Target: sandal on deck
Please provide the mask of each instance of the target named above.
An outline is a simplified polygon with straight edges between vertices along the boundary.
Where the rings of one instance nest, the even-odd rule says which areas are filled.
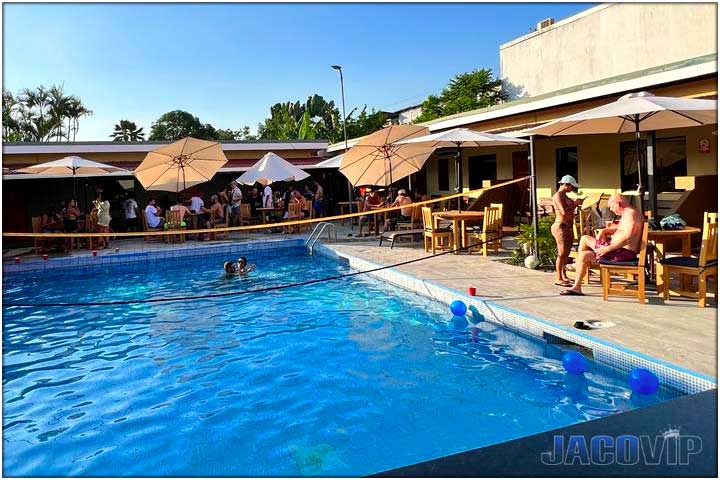
[[[557,282],[559,281],[554,282],[554,285],[564,287],[573,287],[571,286],[575,283],[569,280],[568,281],[562,282]]]
[[[567,289],[569,290],[564,290],[560,292],[560,295],[565,296],[584,296],[584,293],[582,293],[571,290]]]

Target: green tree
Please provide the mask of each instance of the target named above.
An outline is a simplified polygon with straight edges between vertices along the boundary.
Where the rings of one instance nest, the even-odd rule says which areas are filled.
[[[492,69],[481,69],[456,75],[443,90],[439,96],[431,95],[422,103],[422,114],[416,119],[414,123],[426,122],[440,117],[495,105],[507,99],[508,95],[503,89],[501,80],[493,77]]]
[[[120,120],[119,123],[114,126],[114,132],[109,136],[113,138],[113,141],[120,142],[135,142],[142,141],[146,138],[142,127],[138,128],[136,124],[128,120]]]
[[[384,127],[387,120],[387,116],[384,112],[373,110],[369,113],[367,113],[367,106],[364,106],[356,118],[352,118],[352,112],[348,119],[347,130],[348,134],[348,138],[354,138],[361,137],[378,130]]]
[[[339,111],[332,101],[328,102],[321,96],[316,94],[308,97],[306,103],[294,102],[278,103],[270,107],[270,116],[258,126],[258,137],[264,139],[291,140],[306,140],[320,138],[336,142],[342,135],[342,129]]]
[[[189,136],[197,138],[211,140],[216,138],[216,131],[213,125],[201,123],[199,119],[188,112],[179,110],[175,110],[164,114],[159,117],[157,121],[152,124],[150,133],[149,140],[163,140],[174,141]]]
[[[65,94],[62,86],[52,86],[48,88],[40,86],[35,89],[25,88],[14,95],[10,92],[3,90],[3,141],[21,141],[44,142],[52,140],[59,141],[75,139],[79,126],[79,119],[93,113],[86,108],[78,97]]]

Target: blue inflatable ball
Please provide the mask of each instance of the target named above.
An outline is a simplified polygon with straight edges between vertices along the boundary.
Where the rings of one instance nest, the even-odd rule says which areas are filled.
[[[467,318],[464,316],[453,316],[451,320],[451,322],[454,328],[460,330],[467,328],[468,324]]]
[[[659,386],[659,381],[656,375],[647,369],[639,368],[634,368],[629,375],[629,383],[631,390],[635,393],[642,395],[649,395],[655,393]]]
[[[460,300],[456,300],[451,303],[450,308],[451,312],[456,316],[465,316],[465,315],[467,311],[467,307],[465,303]]]
[[[563,365],[567,372],[574,375],[580,375],[588,370],[588,364],[586,359],[581,353],[574,351],[568,351],[563,355],[562,360]]]

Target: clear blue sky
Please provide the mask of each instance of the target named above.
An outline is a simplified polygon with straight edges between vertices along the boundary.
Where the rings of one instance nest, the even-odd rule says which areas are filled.
[[[347,110],[364,105],[391,111],[422,100],[430,93],[437,93],[453,75],[486,66],[499,73],[498,45],[529,32],[537,21],[551,16],[558,20],[589,8],[590,4],[522,3],[514,4],[57,4],[4,4],[4,88],[14,91],[39,85],[64,84],[66,92],[78,95],[95,115],[82,120],[77,140],[107,140],[114,124],[121,119],[133,120],[148,131],[152,122],[165,112],[183,108],[218,128],[256,127],[268,114],[270,105],[279,101],[303,100],[315,92],[340,104],[338,75],[328,66],[341,63],[345,70]]]

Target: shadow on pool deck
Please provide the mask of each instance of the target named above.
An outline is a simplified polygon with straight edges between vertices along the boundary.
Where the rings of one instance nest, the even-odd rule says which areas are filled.
[[[487,447],[481,448],[375,474],[374,477],[613,477],[717,477],[717,390],[712,390],[592,421],[574,425]],[[623,465],[614,461],[606,465],[599,465],[577,460],[571,465],[562,464],[552,465],[544,464],[540,457],[543,453],[552,451],[555,435],[564,437],[564,450],[568,452],[568,440],[571,435],[582,436],[581,447],[587,445],[588,454],[592,456],[591,441],[592,436],[604,435],[616,438],[621,435],[647,436],[651,445],[659,435],[656,449],[663,445],[662,433],[671,429],[679,429],[681,441],[669,440],[664,445],[663,458],[658,455],[655,466],[644,461],[650,454],[646,447],[640,450],[637,465]],[[684,466],[674,453],[674,445],[679,445],[680,457],[689,459]],[[700,450],[693,454],[685,455],[690,448]]]

